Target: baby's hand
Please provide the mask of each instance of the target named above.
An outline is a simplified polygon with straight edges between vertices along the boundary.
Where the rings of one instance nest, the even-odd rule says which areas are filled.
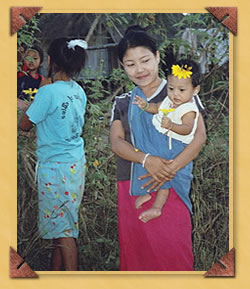
[[[165,116],[163,116],[162,119],[161,123],[161,127],[163,127],[163,128],[171,130],[171,129],[173,125],[173,124],[170,118],[169,118]]]
[[[135,101],[132,103],[138,105],[139,108],[144,110],[147,106],[148,102],[143,98],[139,96],[135,96]]]

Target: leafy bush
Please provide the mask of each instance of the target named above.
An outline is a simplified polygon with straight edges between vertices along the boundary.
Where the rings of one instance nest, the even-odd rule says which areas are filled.
[[[38,27],[39,20],[40,14],[38,13],[27,22],[22,28],[18,30],[17,35],[17,51],[21,54],[26,47],[30,47],[34,45],[37,41],[38,42],[37,38],[35,36],[36,32],[40,31],[40,29]],[[18,60],[17,65],[17,71],[19,72],[21,69],[22,62]]]

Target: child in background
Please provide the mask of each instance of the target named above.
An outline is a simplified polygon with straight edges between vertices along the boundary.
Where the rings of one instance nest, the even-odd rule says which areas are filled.
[[[134,104],[136,104],[144,111],[154,114],[152,121],[154,126],[159,132],[159,133],[167,135],[168,141],[169,149],[174,151],[177,144],[172,145],[172,139],[177,140],[183,148],[192,141],[197,126],[197,122],[199,111],[194,98],[200,91],[199,78],[199,69],[198,64],[190,60],[181,60],[169,68],[167,87],[168,95],[161,103],[148,103],[146,99],[139,96],[135,96]],[[146,222],[161,215],[161,211],[168,198],[169,192],[169,188],[159,189],[155,202],[151,208],[142,212],[139,218],[144,222]],[[151,199],[151,194],[145,194],[140,196],[136,200],[136,208],[140,208],[143,204]],[[161,143],[156,141],[154,146],[159,147],[159,150],[165,150]],[[192,181],[190,179],[187,184],[188,192]],[[188,170],[191,175],[192,168],[188,168]],[[149,154],[147,154],[143,162],[145,162],[146,158]],[[174,179],[168,183],[176,181]],[[179,182],[183,180],[180,178]]]
[[[81,136],[84,123],[84,117],[87,99],[84,91],[80,85],[75,82],[72,78],[80,73],[86,62],[87,54],[86,55],[87,43],[79,39],[69,40],[65,38],[60,38],[53,41],[48,50],[48,54],[49,76],[51,80],[51,84],[45,85],[39,89],[34,100],[30,105],[20,121],[19,127],[25,131],[29,131],[34,123],[36,125],[37,141],[37,170],[39,209],[39,229],[41,238],[46,239],[53,239],[55,246],[52,259],[52,270],[58,271],[63,269],[73,271],[77,271],[77,249],[76,240],[79,234],[78,217],[78,213],[81,202],[84,189],[85,177],[85,162],[84,141]]]
[[[43,61],[43,52],[39,47],[35,46],[32,47],[27,49],[23,57],[23,64],[22,71],[17,74],[17,99],[32,101],[39,87],[41,82],[44,78],[43,77],[39,72],[39,68],[41,65]]]

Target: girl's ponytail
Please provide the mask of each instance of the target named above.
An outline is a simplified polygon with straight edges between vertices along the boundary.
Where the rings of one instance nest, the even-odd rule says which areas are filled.
[[[79,39],[74,39],[60,38],[54,40],[51,44],[48,50],[48,54],[50,57],[50,69],[49,73],[50,75],[59,71],[63,71],[71,78],[75,76],[80,73],[80,72],[84,67],[87,59],[87,55],[86,51],[87,47],[87,42],[83,40]]]

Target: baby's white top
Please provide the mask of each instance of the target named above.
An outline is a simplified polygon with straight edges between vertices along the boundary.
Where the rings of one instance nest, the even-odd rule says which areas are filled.
[[[161,133],[166,134],[168,135],[170,139],[173,138],[181,141],[186,144],[188,144],[193,140],[195,131],[196,131],[199,112],[198,108],[195,102],[194,97],[190,102],[186,103],[183,104],[174,109],[175,110],[170,112],[166,115],[175,123],[178,124],[182,124],[182,117],[187,113],[192,111],[196,112],[193,128],[190,134],[186,135],[181,135],[176,133],[172,131],[161,127],[161,122],[163,115],[164,115],[162,111],[160,111],[156,114],[154,115],[152,120],[153,124],[157,130]],[[172,108],[172,101],[167,97],[166,97],[161,104],[159,109],[168,109]]]

